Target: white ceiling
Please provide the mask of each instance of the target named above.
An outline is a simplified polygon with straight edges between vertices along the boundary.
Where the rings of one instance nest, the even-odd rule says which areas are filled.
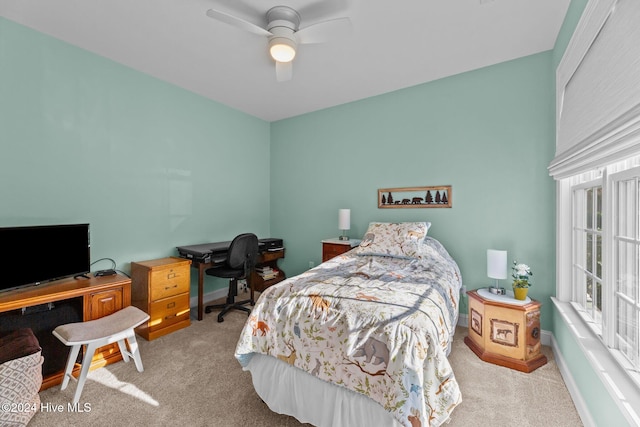
[[[218,0],[0,0],[0,15],[29,27],[267,121],[274,121],[408,87],[474,69],[552,49],[571,0]],[[300,11],[302,28],[327,19],[348,16],[352,21],[353,31],[350,37],[329,43],[299,46],[294,63],[292,81],[276,82],[274,63],[267,54],[267,39],[208,18],[204,13],[211,8],[222,10],[263,26],[267,9],[277,5],[286,5]]]

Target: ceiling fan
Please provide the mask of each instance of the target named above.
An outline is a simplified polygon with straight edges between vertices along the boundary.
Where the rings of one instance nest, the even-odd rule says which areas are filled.
[[[287,6],[274,6],[266,12],[266,20],[267,24],[265,28],[222,11],[210,9],[205,14],[209,17],[261,36],[268,37],[269,52],[276,64],[276,76],[278,83],[292,79],[292,62],[296,54],[297,46],[303,44],[323,43],[338,38],[347,36],[351,31],[351,20],[346,17],[323,21],[300,29],[300,16],[297,11]]]

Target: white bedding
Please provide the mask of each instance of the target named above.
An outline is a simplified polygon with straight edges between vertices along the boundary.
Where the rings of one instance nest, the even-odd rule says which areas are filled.
[[[304,423],[308,423],[318,427],[353,427],[357,426],[400,427],[401,425],[391,414],[387,412],[378,404],[365,396],[342,387],[337,387],[332,384],[319,379],[278,359],[265,355],[255,354],[244,369],[250,371],[256,392],[272,411],[292,416]]]

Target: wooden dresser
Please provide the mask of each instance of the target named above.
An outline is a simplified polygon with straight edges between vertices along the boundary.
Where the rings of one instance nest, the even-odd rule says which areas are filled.
[[[136,332],[147,340],[152,340],[190,325],[190,267],[191,261],[183,258],[168,257],[153,260],[131,263],[132,285],[132,304],[148,313],[151,317],[146,323],[136,328]]]
[[[547,363],[547,358],[541,353],[540,330],[540,305],[539,301],[531,300],[526,303],[515,303],[511,304],[507,302],[510,298],[501,296],[502,301],[483,297],[478,290],[468,291],[469,301],[469,321],[468,336],[464,338],[465,343],[481,360],[528,373]]]

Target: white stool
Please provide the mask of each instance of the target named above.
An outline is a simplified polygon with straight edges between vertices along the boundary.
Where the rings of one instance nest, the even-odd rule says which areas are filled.
[[[149,315],[143,311],[133,306],[129,306],[110,315],[92,321],[73,323],[58,326],[52,333],[67,346],[72,346],[66,366],[61,391],[66,388],[70,378],[73,378],[72,371],[80,349],[82,345],[87,345],[82,364],[77,386],[73,400],[74,404],[78,403],[96,348],[112,343],[117,342],[124,361],[128,362],[131,356],[134,360],[138,372],[143,372],[143,367],[135,335],[134,328],[138,326],[149,319]],[[130,352],[126,349],[125,338],[128,343]]]

